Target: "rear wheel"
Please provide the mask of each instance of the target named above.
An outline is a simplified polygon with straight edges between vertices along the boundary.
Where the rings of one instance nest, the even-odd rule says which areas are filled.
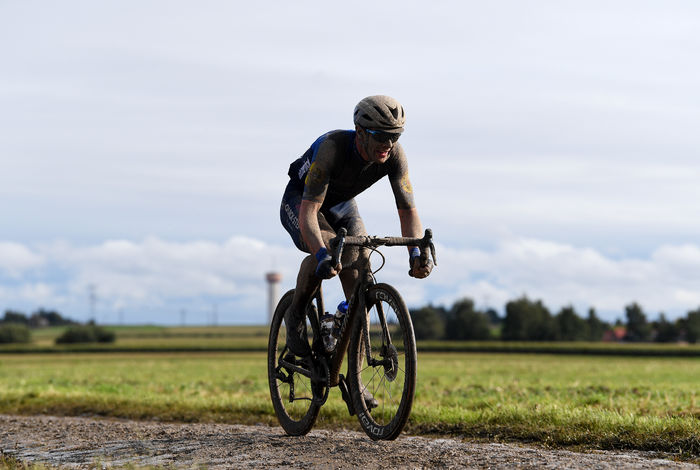
[[[294,355],[286,348],[286,330],[284,324],[284,315],[292,302],[294,290],[290,290],[282,298],[278,304],[271,322],[268,346],[268,378],[272,403],[280,424],[287,434],[294,435],[303,435],[309,432],[315,423],[322,403],[318,400],[319,390],[319,385],[312,382],[309,362]],[[313,335],[307,316],[307,329],[309,336]],[[313,394],[316,388],[316,400]]]
[[[364,431],[374,440],[389,440],[397,438],[410,416],[415,390],[417,356],[413,328],[408,309],[398,292],[392,287],[386,284],[378,284],[370,287],[366,293],[367,321],[359,319],[355,323],[350,344],[349,365],[349,380],[354,408]],[[375,403],[368,399],[368,393],[374,397]]]

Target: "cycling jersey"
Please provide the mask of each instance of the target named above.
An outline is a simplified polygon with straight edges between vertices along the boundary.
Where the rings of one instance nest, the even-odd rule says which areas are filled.
[[[336,231],[341,227],[347,228],[350,235],[360,235],[359,231],[363,228],[354,197],[385,176],[389,177],[397,208],[402,209],[414,208],[414,201],[409,178],[405,154],[398,141],[393,145],[388,159],[383,163],[368,162],[362,158],[355,144],[355,130],[335,130],[327,133],[318,138],[304,154],[290,165],[288,173],[290,180],[285,191],[280,210],[281,222],[299,249],[308,252],[301,236],[298,218],[301,199],[321,203],[319,218],[325,220]]]
[[[383,163],[374,163],[365,161],[358,152],[355,143],[355,131],[336,130],[329,132],[318,138],[302,156],[290,165],[288,174],[291,179],[290,183],[303,192],[303,199],[322,203],[322,210],[351,199],[385,176],[389,177],[398,209],[409,209],[414,207],[413,195],[408,176],[406,157],[400,144],[396,141],[387,161]]]

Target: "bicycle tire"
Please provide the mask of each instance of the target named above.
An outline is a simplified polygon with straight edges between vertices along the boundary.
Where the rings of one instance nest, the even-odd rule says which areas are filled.
[[[388,284],[380,283],[369,287],[366,293],[367,322],[358,317],[354,324],[350,345],[348,374],[353,405],[361,426],[367,435],[374,440],[392,440],[397,438],[408,421],[414,399],[416,378],[417,357],[414,333],[409,311],[397,290]],[[369,326],[369,341],[372,359],[383,361],[383,365],[374,365],[366,364],[365,334],[365,325]],[[391,342],[388,342],[379,322],[379,305],[383,309]],[[368,408],[364,395],[365,390],[369,391],[378,402],[377,407]]]
[[[268,379],[272,403],[279,422],[282,427],[287,434],[297,436],[307,434],[313,426],[318,416],[321,405],[314,397],[311,379],[280,364],[283,359],[289,362],[295,363],[300,360],[286,350],[286,331],[283,326],[285,312],[292,302],[294,292],[293,288],[283,296],[276,307],[270,327],[268,346]],[[307,331],[311,334],[311,329],[307,324]]]

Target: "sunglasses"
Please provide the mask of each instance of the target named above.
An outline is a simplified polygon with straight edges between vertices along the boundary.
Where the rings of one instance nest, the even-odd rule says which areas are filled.
[[[398,140],[402,133],[394,133],[377,130],[365,129],[365,132],[373,137],[376,141],[381,143],[385,143],[390,141],[395,142]]]

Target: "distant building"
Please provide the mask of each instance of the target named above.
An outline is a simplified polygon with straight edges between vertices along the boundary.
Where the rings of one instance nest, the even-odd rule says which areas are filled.
[[[616,326],[604,332],[602,339],[603,342],[620,342],[624,341],[625,335],[626,337],[627,330],[625,326]]]

